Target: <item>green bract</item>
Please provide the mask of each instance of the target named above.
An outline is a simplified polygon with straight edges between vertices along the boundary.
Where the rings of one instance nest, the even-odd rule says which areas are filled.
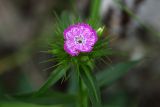
[[[95,60],[97,60],[104,56],[111,54],[111,52],[109,48],[109,40],[108,35],[102,35],[104,28],[105,27],[100,26],[101,24],[94,20],[89,20],[84,22],[91,26],[96,30],[99,37],[98,40],[94,46],[92,51],[88,53],[81,53],[77,56],[74,56],[74,57],[65,52],[64,47],[64,43],[63,32],[67,27],[76,23],[82,23],[83,21],[79,19],[77,20],[76,21],[74,17],[68,17],[65,13],[60,17],[62,18],[57,18],[58,23],[57,23],[55,27],[56,27],[53,31],[54,33],[53,38],[50,43],[51,49],[47,51],[54,56],[54,58],[57,64],[56,63],[55,69],[46,82],[35,95],[35,96],[39,96],[46,92],[48,89],[50,87],[55,83],[61,78],[65,75],[66,75],[67,71],[73,72],[76,74],[77,84],[80,84],[76,87],[81,87],[82,89],[82,91],[86,91],[88,93],[86,97],[86,99],[88,102],[87,97],[88,95],[92,103],[95,107],[100,107],[101,103],[100,93],[98,84],[96,79],[93,73],[93,69],[95,66]],[[83,104],[82,102],[83,107],[87,104]],[[80,91],[79,88],[78,91]],[[82,98],[83,99],[84,95]]]

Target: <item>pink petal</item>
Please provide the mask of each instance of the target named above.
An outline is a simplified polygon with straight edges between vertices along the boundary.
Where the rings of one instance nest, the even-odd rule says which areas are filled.
[[[67,28],[64,32],[64,40],[65,38],[64,50],[68,53],[73,56],[77,56],[80,52],[91,52],[95,43],[97,42],[98,38],[98,37],[95,30],[93,29],[92,28],[92,27],[87,24],[83,23],[77,23],[79,24],[72,25]],[[75,37],[83,37],[84,40],[83,43],[75,43]]]
[[[73,56],[77,56],[79,53],[76,49],[75,45],[73,44],[75,43],[71,43],[67,41],[66,41],[64,45],[64,50],[68,53]]]

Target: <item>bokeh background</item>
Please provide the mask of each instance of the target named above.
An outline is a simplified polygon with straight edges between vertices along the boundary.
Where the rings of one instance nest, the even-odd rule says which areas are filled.
[[[100,4],[99,15],[102,23],[106,26],[104,35],[108,35],[111,37],[110,46],[116,53],[105,59],[107,63],[97,62],[97,68],[95,72],[99,71],[105,67],[110,67],[114,64],[126,61],[142,60],[137,66],[133,68],[110,86],[102,88],[102,97],[104,102],[109,105],[112,105],[107,107],[160,107],[160,0],[121,0],[121,2],[118,0],[100,0]],[[91,8],[92,0],[0,0],[0,96],[4,94],[9,94],[30,92],[38,89],[42,85],[49,75],[52,70],[48,68],[56,63],[53,62],[55,61],[46,63],[42,62],[53,57],[45,52],[48,48],[48,41],[53,36],[55,21],[56,23],[55,13],[59,16],[66,11],[71,16],[75,14],[86,20],[89,16]],[[67,86],[67,81],[62,82],[60,80],[53,88],[56,90],[65,92]]]

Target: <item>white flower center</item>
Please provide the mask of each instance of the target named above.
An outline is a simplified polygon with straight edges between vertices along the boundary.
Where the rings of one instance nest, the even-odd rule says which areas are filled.
[[[84,44],[85,41],[83,37],[75,37],[75,43],[78,44]]]

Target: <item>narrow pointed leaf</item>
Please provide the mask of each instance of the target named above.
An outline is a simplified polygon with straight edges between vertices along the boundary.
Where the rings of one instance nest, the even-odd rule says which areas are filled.
[[[83,73],[81,70],[80,74],[82,78],[83,79],[87,89],[90,99],[92,103],[93,107],[100,107],[101,103],[100,92],[98,85],[97,87],[98,82],[97,84],[96,79],[90,70],[87,69],[87,67],[83,66]]]
[[[0,104],[3,100],[3,102],[6,101],[12,102],[17,101],[28,103],[43,105],[53,105],[62,104],[66,105],[75,103],[77,99],[77,96],[71,94],[61,93],[63,92],[51,91],[47,91],[47,92],[40,96],[36,97],[32,97],[34,94],[34,92],[25,94],[20,94],[9,96],[4,96],[2,101],[0,98]]]
[[[99,86],[105,86],[103,85],[107,86],[111,84],[112,83],[126,74],[129,70],[130,69],[135,66],[138,62],[139,61],[129,61],[131,62],[127,62],[121,63],[106,69],[103,71],[98,73],[96,76]]]
[[[60,79],[64,76],[69,67],[70,66],[65,65],[61,65],[55,69],[51,74],[47,80],[44,84],[38,91],[39,92],[35,93],[35,96],[38,96],[44,93],[54,84]]]
[[[62,105],[51,105],[53,106],[49,105],[50,106],[44,105],[39,105],[26,103],[18,102],[9,102],[11,103],[6,102],[2,102],[0,105],[2,107],[66,107]]]
[[[94,19],[99,19],[99,16],[100,4],[101,1],[99,0],[93,0],[91,6],[91,13],[90,17]]]

